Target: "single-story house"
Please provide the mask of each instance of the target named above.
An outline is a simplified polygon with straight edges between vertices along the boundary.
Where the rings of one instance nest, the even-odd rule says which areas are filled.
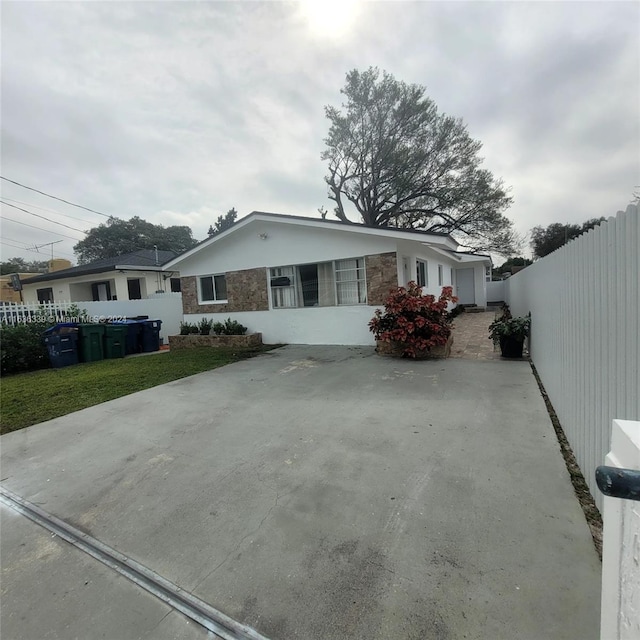
[[[150,250],[138,250],[138,251],[77,266],[53,271],[27,278],[21,281],[23,287],[22,294],[24,302],[35,302],[40,303],[70,301],[77,302],[145,299],[151,294],[172,291],[180,291],[179,273],[164,268],[163,264],[177,256],[173,251]]]
[[[486,280],[491,277],[491,257],[458,252],[459,245],[450,235],[392,228],[376,228],[306,217],[259,212],[253,212],[225,231],[206,240],[166,264],[163,268],[180,270],[184,319],[193,323],[204,317],[219,319],[230,317],[247,326],[250,332],[262,332],[264,343],[280,343],[363,345],[373,344],[373,337],[367,328],[375,308],[381,306],[392,288],[414,281],[423,286],[424,293],[440,294],[443,286],[452,286],[462,304],[486,305]]]

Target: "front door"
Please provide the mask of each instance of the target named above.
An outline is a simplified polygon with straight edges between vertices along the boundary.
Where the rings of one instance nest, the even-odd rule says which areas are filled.
[[[459,304],[475,304],[474,268],[467,268],[465,269],[460,269],[456,270],[457,294]]]

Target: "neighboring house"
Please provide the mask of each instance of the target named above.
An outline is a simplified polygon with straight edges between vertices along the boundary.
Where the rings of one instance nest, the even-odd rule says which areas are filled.
[[[18,303],[22,302],[21,294],[20,290],[15,290],[13,283],[16,276],[20,281],[38,274],[31,272],[20,272],[22,273],[17,273],[0,276],[0,302]]]
[[[186,322],[195,322],[204,317],[224,318],[230,316],[247,326],[251,332],[262,332],[264,343],[339,344],[363,345],[374,343],[367,326],[375,307],[381,306],[391,289],[413,280],[423,286],[423,292],[439,295],[443,286],[453,286],[462,303],[486,306],[486,279],[491,275],[491,258],[484,256],[457,252],[458,244],[450,235],[390,228],[372,228],[361,225],[254,211],[225,231],[206,240],[165,265],[165,269],[177,269],[181,272],[183,309]]]
[[[146,299],[150,294],[180,290],[179,272],[165,270],[163,264],[177,255],[172,251],[139,250],[134,252],[74,267],[59,270],[27,278],[22,280],[23,289],[22,293],[24,302],[36,302],[40,303],[65,301],[78,302]]]

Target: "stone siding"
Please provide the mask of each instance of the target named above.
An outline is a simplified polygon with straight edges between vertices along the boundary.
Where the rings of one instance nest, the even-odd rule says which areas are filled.
[[[197,276],[181,277],[183,310],[184,314],[227,313],[246,311],[269,310],[266,268],[256,268],[247,270],[227,272],[226,279],[228,302],[221,304],[198,304]]]
[[[365,257],[366,269],[367,291],[367,299],[369,305],[382,305],[389,294],[390,290],[398,287],[397,272],[397,260],[395,251],[382,254],[368,255]]]
[[[176,350],[207,346],[215,348],[225,347],[236,348],[246,348],[262,345],[262,333],[255,333],[247,335],[184,335],[169,336],[169,345],[171,350]]]

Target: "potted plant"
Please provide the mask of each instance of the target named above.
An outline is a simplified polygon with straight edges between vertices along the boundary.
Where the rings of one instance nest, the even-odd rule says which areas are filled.
[[[457,302],[457,298],[453,296],[451,287],[444,287],[439,299],[432,295],[422,295],[422,289],[414,282],[409,282],[407,287],[399,287],[391,292],[384,304],[385,309],[384,313],[378,309],[369,324],[369,328],[373,332],[378,344],[377,350],[380,355],[399,355],[403,357],[447,357],[450,350],[451,340],[451,318],[447,312],[448,304]]]
[[[502,311],[502,315],[493,322],[489,327],[489,336],[493,341],[495,345],[500,345],[502,357],[509,358],[521,358],[523,353],[523,346],[525,338],[529,335],[531,319],[530,313],[527,316],[514,318],[511,313],[509,307],[505,304]]]
[[[202,318],[198,324],[198,328],[201,335],[209,335],[213,325],[213,321],[206,318]]]

